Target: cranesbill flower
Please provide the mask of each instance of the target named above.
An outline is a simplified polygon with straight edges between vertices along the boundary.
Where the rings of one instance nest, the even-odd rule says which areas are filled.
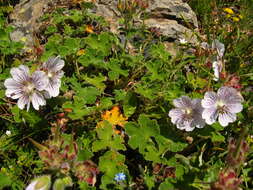
[[[39,106],[44,104],[45,106],[46,102],[42,94],[42,92],[48,84],[48,80],[44,72],[40,71],[36,71],[31,74],[33,75],[30,75],[28,67],[24,65],[20,65],[20,66],[16,68],[12,68],[10,72],[13,78],[9,78],[5,80],[4,84],[7,89],[5,93],[7,97],[9,97],[13,99],[18,99],[18,100],[17,104],[20,109],[24,109],[25,105],[27,105],[27,111],[28,111],[30,107],[30,103],[32,103],[33,107],[37,110],[39,110]]]
[[[50,57],[47,62],[44,62],[41,67],[41,71],[42,69],[46,74],[49,80],[49,82],[45,90],[48,92],[50,98],[51,97],[55,97],[59,95],[59,91],[61,84],[61,79],[64,73],[62,70],[62,69],[64,66],[64,60],[60,59],[60,57],[58,56],[56,57]]]
[[[186,131],[190,131],[194,130],[195,127],[199,128],[203,128],[205,126],[205,122],[201,117],[203,109],[201,105],[201,100],[199,99],[195,99],[191,100],[188,96],[183,96],[179,98],[174,100],[173,103],[176,108],[172,109],[169,113],[169,117],[171,117],[171,122],[176,125],[178,129],[184,130]]]
[[[236,113],[238,113],[242,111],[243,107],[241,103],[243,101],[242,97],[238,91],[231,87],[221,87],[218,91],[217,93],[213,92],[206,92],[204,96],[204,98],[201,103],[204,109],[202,116],[205,120],[207,124],[213,124],[217,119],[218,118],[219,123],[224,127],[233,122],[236,121]]]
[[[126,175],[125,174],[121,172],[122,173],[117,173],[114,178],[114,180],[118,182],[123,181],[126,179]]]

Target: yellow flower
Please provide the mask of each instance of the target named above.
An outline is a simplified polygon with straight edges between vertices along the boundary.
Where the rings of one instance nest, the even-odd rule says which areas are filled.
[[[235,22],[239,22],[241,20],[237,17],[232,17],[232,20]]]
[[[91,25],[87,25],[85,29],[85,32],[90,33],[94,33],[93,28],[93,26]]]
[[[102,118],[103,120],[107,120],[109,122],[114,126],[114,125],[118,125],[122,127],[123,127],[126,122],[127,118],[124,117],[123,114],[120,113],[120,110],[118,106],[114,106],[110,111],[106,111],[103,115],[102,113]]]
[[[229,14],[234,14],[234,11],[230,8],[223,8],[224,12],[228,13]]]
[[[84,49],[80,49],[76,54],[78,56],[84,55],[85,51]]]
[[[102,114],[102,119],[104,120],[97,123],[97,127],[104,127],[104,122],[102,122],[106,120],[107,121],[112,125],[113,129],[116,134],[121,134],[121,130],[119,130],[115,127],[118,126],[120,126],[122,129],[126,123],[128,118],[123,116],[124,115],[120,113],[120,110],[118,106],[114,106],[111,110],[107,110],[106,112]]]

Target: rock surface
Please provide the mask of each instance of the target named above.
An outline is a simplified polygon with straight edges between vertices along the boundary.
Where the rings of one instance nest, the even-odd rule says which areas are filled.
[[[15,41],[23,41],[25,45],[25,49],[28,50],[33,47],[33,34],[39,26],[37,22],[36,22],[38,18],[40,18],[43,14],[43,10],[47,5],[49,1],[50,0],[21,0],[19,4],[15,6],[14,10],[12,14],[10,14],[10,18],[12,21],[11,25],[12,24],[15,28],[14,32],[11,33],[11,39]]]
[[[160,29],[162,35],[172,40],[183,38],[190,42],[194,42],[196,38],[192,31],[197,30],[198,28],[197,18],[195,14],[187,3],[185,3],[181,0],[149,0],[148,2],[149,6],[146,10],[147,17],[143,22],[149,27],[155,27]],[[118,0],[99,0],[96,4],[95,12],[99,15],[105,18],[111,25],[111,29],[113,32],[117,32],[117,28],[119,28],[118,19],[120,14],[117,10],[117,4]]]
[[[148,27],[155,27],[160,29],[161,35],[165,36],[169,41],[173,41],[184,38],[189,42],[195,43],[196,38],[193,34],[198,28],[197,19],[195,14],[192,10],[187,3],[185,3],[181,0],[149,0],[148,2],[149,6],[146,10],[146,15],[144,22]],[[48,3],[56,3],[60,0],[21,0],[19,4],[15,8],[13,12],[10,16],[10,18],[12,21],[12,25],[17,29],[11,34],[11,38],[16,41],[23,41],[28,49],[33,47],[33,34],[39,27],[38,18],[42,16],[44,12],[48,7]],[[94,12],[98,15],[102,16],[110,23],[110,27],[111,31],[116,33],[119,31],[120,25],[118,21],[120,17],[120,13],[118,12],[117,5],[118,0],[98,0],[95,4]]]

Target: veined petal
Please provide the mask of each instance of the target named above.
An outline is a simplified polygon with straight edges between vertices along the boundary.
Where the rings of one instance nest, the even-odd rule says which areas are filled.
[[[45,90],[48,91],[48,92],[51,97],[55,97],[59,95],[60,91],[59,88],[60,90],[61,81],[59,80],[55,81],[50,81],[47,86]]]
[[[243,107],[241,103],[237,103],[233,104],[227,104],[226,106],[226,110],[231,113],[238,113],[242,111],[243,109]]]
[[[10,70],[10,72],[14,80],[18,82],[27,81],[29,80],[30,76],[29,72],[29,68],[28,67],[24,65],[20,65],[19,67],[13,68]]]
[[[32,75],[32,80],[34,84],[36,89],[39,91],[41,91],[45,89],[49,82],[49,79],[47,78],[45,73],[41,71],[35,71]]]
[[[206,123],[210,125],[214,123],[216,120],[218,116],[218,114],[217,109],[213,108],[208,108],[204,109],[204,110],[202,114],[202,118],[205,119]]]
[[[20,97],[18,100],[17,105],[20,109],[24,109],[24,108],[27,103],[28,105],[30,101],[29,98],[30,97],[23,95],[25,96]]]
[[[50,57],[47,62],[43,63],[42,68],[43,68],[52,72],[56,72],[61,70],[64,66],[65,62],[64,64],[64,60],[60,59],[60,56],[56,56],[58,57]]]
[[[183,118],[183,114],[184,114],[181,109],[176,108],[169,111],[169,117],[171,117],[171,122],[174,124],[176,124],[177,121]]]
[[[46,102],[43,96],[39,93],[34,93],[32,96],[32,103],[33,107],[37,110],[39,110],[39,106],[42,105],[46,105]]]
[[[9,78],[5,80],[4,85],[7,89],[9,88],[13,89],[17,89],[22,88],[23,85],[20,83],[16,81],[12,78]]]
[[[225,127],[230,123],[236,121],[236,114],[231,113],[227,112],[228,113],[220,113],[219,116],[218,120],[220,124],[224,127]]]
[[[177,99],[174,99],[173,102],[174,106],[178,108],[181,108],[192,107],[191,99],[187,96],[183,96]]]
[[[237,94],[237,90],[235,90],[235,89],[231,87],[224,86],[220,88],[219,89],[217,92],[217,94],[221,99],[226,100],[230,98],[232,96],[236,96]]]
[[[64,60],[61,59],[60,56],[57,56],[55,59],[53,64],[54,64],[52,68],[52,71],[56,72],[61,70],[64,66],[65,64]]]
[[[203,108],[210,108],[214,107],[217,100],[217,94],[214,92],[206,92],[204,96],[204,100],[203,98],[201,102]]]

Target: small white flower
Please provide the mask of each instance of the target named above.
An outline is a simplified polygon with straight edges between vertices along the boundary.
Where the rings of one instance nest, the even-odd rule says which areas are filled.
[[[174,100],[173,103],[176,108],[169,111],[169,117],[171,117],[171,123],[176,124],[177,128],[183,130],[190,131],[194,130],[195,126],[197,128],[203,128],[205,125],[205,121],[201,118],[203,109],[201,105],[201,100],[199,99],[195,99],[191,100],[188,96],[183,96],[179,98]]]
[[[180,44],[184,45],[188,43],[188,41],[186,39],[182,38],[179,39]]]
[[[49,175],[45,175],[45,176],[38,177],[33,180],[32,181],[26,188],[26,190],[48,190],[50,189],[51,181],[51,177]]]
[[[9,130],[7,130],[5,134],[8,136],[12,135],[11,134],[11,131]]]
[[[222,61],[218,60],[216,62],[215,60],[212,64],[212,67],[214,71],[214,76],[213,80],[218,81],[220,77],[220,74],[222,70]]]
[[[41,106],[46,104],[46,102],[42,94],[42,92],[48,84],[48,80],[44,72],[40,71],[36,71],[31,74],[33,75],[30,75],[28,67],[24,65],[20,65],[20,66],[16,68],[12,68],[10,72],[13,78],[9,78],[5,80],[4,84],[7,89],[5,93],[7,97],[9,97],[13,99],[18,99],[18,100],[17,104],[20,109],[24,109],[25,105],[27,105],[27,111],[28,111],[30,107],[30,102],[36,110],[40,110],[39,109],[40,104]]]
[[[61,79],[64,74],[65,73],[61,70],[64,66],[64,60],[60,59],[60,57],[58,56],[56,57],[50,57],[47,62],[44,62],[41,67],[41,71],[42,69],[46,74],[49,80],[49,82],[45,90],[48,92],[49,97],[54,97],[58,96],[60,91],[59,91],[61,84]]]
[[[222,87],[218,90],[217,94],[214,92],[206,92],[204,96],[204,98],[201,102],[202,106],[203,106],[204,110],[202,114],[202,118],[205,119],[206,123],[211,125],[212,124],[218,119],[219,123],[223,126],[225,127],[226,126],[230,123],[236,121],[236,113],[238,113],[242,111],[243,107],[241,103],[243,99],[239,92],[237,92],[234,88],[230,87]]]

